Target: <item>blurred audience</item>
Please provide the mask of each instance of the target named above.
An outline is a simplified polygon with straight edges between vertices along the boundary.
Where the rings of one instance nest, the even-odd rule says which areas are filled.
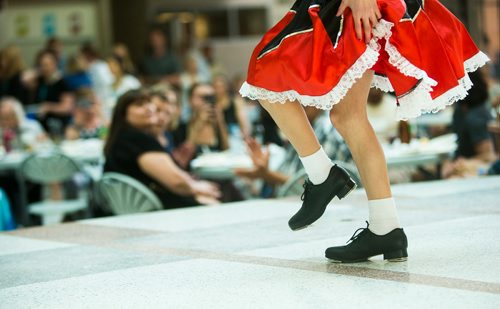
[[[172,132],[178,127],[179,123],[181,108],[178,101],[176,92],[169,87],[161,84],[151,87],[152,97],[152,102],[156,105],[158,113],[158,123],[154,128],[155,132],[154,133],[157,137],[158,141],[164,148],[166,152],[173,156],[175,161],[175,144]]]
[[[201,48],[201,53],[205,60],[209,68],[211,77],[212,76],[217,76],[215,75],[225,74],[226,72],[222,65],[216,62],[215,59],[214,53],[214,49],[212,45],[208,43],[205,43]]]
[[[156,136],[159,143],[172,158],[177,165],[177,163],[184,153],[175,147],[175,143],[172,135],[169,131],[172,127],[172,122],[176,121],[178,106],[175,102],[175,95],[171,92],[157,91],[151,93],[151,99],[156,107],[158,119],[156,125],[153,126],[153,134]],[[218,184],[221,194],[219,198],[221,202],[231,202],[243,200],[243,197],[241,193],[231,180],[213,181]]]
[[[379,140],[382,144],[391,142],[394,138],[398,136],[398,126],[399,122],[396,116],[396,109],[397,107],[396,98],[376,88],[371,88],[369,94],[367,104],[367,112],[369,120]]]
[[[44,49],[53,51],[56,56],[57,60],[57,66],[59,71],[63,73],[66,73],[67,65],[67,57],[65,53],[64,52],[64,45],[60,39],[56,37],[53,37],[48,39],[44,48]]]
[[[104,172],[118,172],[133,177],[151,189],[163,203],[165,209],[204,204],[216,204],[220,195],[219,189],[213,183],[196,180],[177,166],[170,156],[158,141],[154,133],[154,127],[158,125],[158,118],[156,106],[151,100],[150,96],[143,90],[132,90],[122,95],[115,107],[107,141],[104,149],[106,160]]]
[[[36,80],[36,85],[34,91],[34,98],[32,103],[38,104],[38,117],[44,128],[52,138],[59,139],[63,137],[65,129],[71,121],[74,104],[74,98],[57,67],[57,56],[50,50],[43,50],[37,56],[36,62],[38,70],[38,77]]]
[[[99,53],[93,45],[88,42],[81,47],[80,51],[85,58],[88,64],[88,73],[90,76],[92,82],[93,90],[98,97],[103,103],[103,112],[105,117],[110,118],[111,114],[111,108],[105,105],[111,94],[111,86],[113,82],[113,76],[106,62],[100,58]]]
[[[189,120],[192,114],[192,111],[189,102],[189,92],[192,86],[198,83],[210,83],[210,78],[205,77],[199,70],[199,63],[193,54],[189,53],[184,60],[184,70],[180,76],[180,87],[182,94],[182,108],[183,106],[182,114],[182,118],[185,122]]]
[[[107,62],[110,70],[113,76],[113,82],[111,86],[111,92],[107,103],[107,107],[112,109],[116,103],[117,99],[123,94],[130,90],[138,89],[142,86],[139,80],[127,71],[125,65],[125,60],[119,56],[113,55],[107,58]]]
[[[65,138],[69,140],[97,138],[104,138],[107,130],[105,124],[101,111],[101,105],[98,98],[89,87],[88,89],[81,89],[77,94],[72,123],[67,128],[65,134]]]
[[[115,43],[112,50],[112,54],[117,56],[123,60],[123,63],[124,71],[129,73],[130,74],[134,75],[137,73],[136,68],[132,59],[128,48],[125,44],[121,43]]]
[[[463,100],[456,103],[453,118],[452,127],[458,138],[457,144],[456,157],[454,161],[444,165],[442,173],[443,178],[447,178],[464,177],[478,175],[478,171],[485,168],[484,165],[489,165],[497,158],[494,149],[493,140],[491,134],[488,130],[488,123],[493,119],[489,109],[486,104],[488,97],[488,88],[482,71],[479,70],[469,74],[474,86],[469,91],[469,95]]]
[[[275,193],[276,188],[283,185],[299,172],[302,168],[299,156],[291,145],[287,143],[286,153],[283,161],[277,170],[272,170],[269,165],[270,153],[268,148],[261,145],[253,138],[247,138],[246,141],[249,153],[254,164],[254,167],[249,169],[240,168],[235,170],[236,175],[253,180],[262,179],[273,188]],[[311,123],[321,145],[332,161],[347,163],[352,163],[352,156],[347,146],[342,138],[332,125],[327,114],[322,110],[309,106],[304,108],[308,119]]]
[[[64,79],[70,91],[77,91],[83,88],[92,88],[92,83],[90,75],[87,72],[88,64],[84,56],[80,53],[76,53],[69,58],[67,65],[67,69]]]
[[[0,100],[0,144],[5,152],[31,150],[35,148],[37,143],[47,140],[47,137],[40,124],[35,120],[26,118],[22,105],[15,97],[5,97]]]
[[[180,74],[182,70],[182,64],[177,56],[172,50],[168,44],[168,40],[166,34],[161,28],[156,27],[151,29],[148,35],[148,44],[146,56],[143,58],[140,69],[146,84],[153,84],[162,81],[178,86],[180,82]]]
[[[22,58],[21,51],[17,46],[11,45],[0,50],[0,97],[9,96],[17,98],[22,104],[27,104],[28,100],[28,93],[23,81],[23,76],[24,64]]]
[[[240,137],[250,136],[250,126],[247,119],[245,109],[245,102],[241,96],[232,92],[231,84],[228,78],[224,75],[216,75],[213,80],[214,90],[215,88],[216,105],[223,110],[225,122],[228,126],[231,135],[237,135],[235,130],[241,131]]]
[[[203,151],[207,152],[212,151],[221,151],[229,149],[229,141],[227,127],[221,107],[216,105],[215,89],[211,84],[205,83],[200,83],[192,86],[189,92],[189,102],[192,112],[191,117],[187,123],[181,123],[174,133],[174,139],[175,143],[179,148],[179,153],[183,153],[178,158],[178,163],[185,169],[189,169],[189,164],[192,159]]]

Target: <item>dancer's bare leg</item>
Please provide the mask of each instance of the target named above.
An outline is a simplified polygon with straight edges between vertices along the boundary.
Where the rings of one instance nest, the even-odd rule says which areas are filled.
[[[400,225],[395,203],[391,193],[386,163],[383,151],[371,125],[368,120],[366,109],[367,98],[373,76],[373,71],[367,71],[360,80],[358,80],[341,102],[334,106],[330,113],[331,120],[348,145],[355,161],[368,197],[369,215],[369,226],[357,235],[362,237],[354,238],[348,245],[328,248],[325,253],[327,258],[337,261],[348,262],[363,261],[372,256],[383,254],[384,260],[395,261],[404,261],[408,256],[407,250],[408,242],[404,232]]]
[[[342,198],[353,189],[355,185],[346,172],[338,166],[334,166],[330,159],[318,141],[303,109],[298,102],[288,102],[284,104],[264,102],[260,102],[270,114],[284,134],[286,135],[297,152],[308,177],[303,196],[303,202],[302,206],[299,210],[289,221],[289,225],[292,230],[298,230],[307,227],[321,217],[330,201],[336,196]]]
[[[373,71],[367,71],[360,80],[357,81],[342,100],[342,101],[334,106],[330,113],[330,117],[334,126],[342,136],[350,149],[359,172],[369,200],[375,200],[387,198],[392,196],[390,188],[386,162],[383,151],[372,127],[368,120],[366,108],[368,94],[373,76]]]
[[[314,153],[320,149],[320,145],[308,120],[304,110],[298,102],[287,102],[283,104],[279,103],[271,103],[261,99],[260,103],[268,112],[281,130],[289,140],[300,157],[305,157]]]

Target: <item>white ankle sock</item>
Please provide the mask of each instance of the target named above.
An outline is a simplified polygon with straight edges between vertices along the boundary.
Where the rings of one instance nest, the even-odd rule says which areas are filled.
[[[300,157],[300,159],[308,176],[310,181],[315,185],[321,184],[327,179],[333,164],[330,159],[325,152],[321,146],[320,149],[316,152],[311,155],[304,157]]]
[[[388,233],[397,228],[400,228],[400,224],[397,212],[395,203],[394,198],[390,198],[374,200],[369,200],[369,230],[375,234],[380,235],[384,235]]]

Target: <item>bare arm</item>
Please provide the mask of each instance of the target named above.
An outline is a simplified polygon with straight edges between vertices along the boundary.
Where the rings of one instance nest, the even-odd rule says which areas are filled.
[[[262,179],[270,184],[275,185],[281,185],[287,182],[290,176],[277,172],[275,172],[269,169],[269,163],[270,153],[268,149],[264,149],[254,138],[248,138],[244,141],[246,141],[249,153],[253,163],[254,167],[249,169],[243,168],[234,170],[235,174],[239,176],[248,178],[253,179]]]
[[[490,139],[479,142],[474,147],[474,149],[476,154],[474,158],[488,163],[493,162],[496,158],[494,147],[493,143],[491,139]]]
[[[220,197],[220,192],[216,186],[207,182],[194,180],[190,175],[179,168],[175,164],[168,154],[160,152],[146,152],[138,158],[140,168],[148,175],[175,193],[185,196],[196,196],[201,195],[216,198]]]
[[[42,103],[40,109],[40,113],[45,114],[51,112],[51,113],[62,114],[68,114],[72,112],[73,110],[74,105],[74,101],[75,99],[73,94],[69,93],[65,93],[61,95],[60,102],[57,102],[57,104],[48,103],[46,102]]]

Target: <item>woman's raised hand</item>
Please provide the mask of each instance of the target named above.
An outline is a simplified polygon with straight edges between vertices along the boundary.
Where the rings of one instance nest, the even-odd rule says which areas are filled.
[[[352,12],[354,21],[356,35],[359,40],[363,40],[363,34],[364,32],[365,42],[368,43],[371,38],[372,27],[376,25],[381,17],[380,11],[377,5],[377,0],[342,0],[342,2],[337,13],[337,17],[343,14],[346,8],[350,8]]]

